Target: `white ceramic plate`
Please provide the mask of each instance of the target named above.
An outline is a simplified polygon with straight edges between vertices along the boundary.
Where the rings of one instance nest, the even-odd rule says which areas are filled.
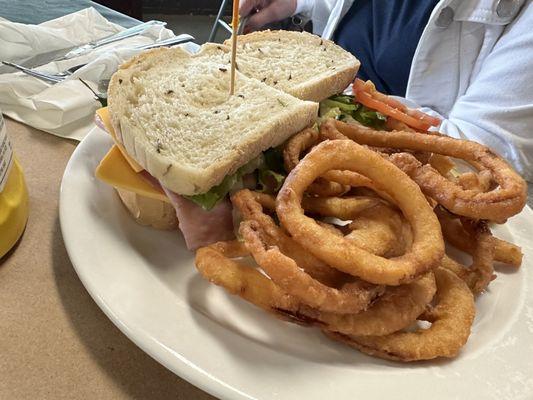
[[[528,208],[495,233],[522,246],[525,256],[522,268],[515,272],[500,268],[497,279],[491,284],[489,291],[477,300],[477,315],[470,340],[456,359],[407,364],[393,363],[370,357],[327,339],[317,330],[281,322],[202,279],[193,265],[193,254],[187,251],[179,234],[175,232],[163,232],[139,226],[130,218],[112,189],[94,178],[94,169],[111,144],[110,137],[95,127],[76,150],[67,166],[61,187],[60,210],[61,227],[68,252],[78,274],[86,288],[107,316],[137,345],[173,372],[213,395],[226,399],[390,399],[400,400],[433,399],[533,399],[533,293],[530,286],[533,279],[532,212]]]

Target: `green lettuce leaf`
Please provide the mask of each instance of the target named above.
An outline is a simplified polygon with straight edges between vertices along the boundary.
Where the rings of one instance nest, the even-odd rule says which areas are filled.
[[[240,168],[234,173],[226,176],[220,184],[211,188],[208,192],[196,195],[185,195],[182,196],[192,201],[203,208],[205,210],[210,210],[218,204],[223,199],[224,199],[233,187],[242,182],[242,177],[247,174],[251,173],[255,170],[264,165],[265,161],[264,155],[262,153],[260,156],[252,160]]]
[[[378,130],[383,129],[385,124],[388,118],[383,114],[379,112],[370,109],[362,105],[356,112],[351,115],[357,121],[364,125]]]
[[[283,184],[284,181],[287,175],[279,173],[272,171],[274,170],[266,169],[264,170],[259,170],[258,177],[259,188],[258,191],[265,193],[273,194],[278,192]]]
[[[235,173],[226,176],[220,184],[212,188],[207,192],[202,194],[185,196],[184,197],[192,201],[200,206],[205,210],[210,210],[218,204],[221,200],[225,198],[232,189],[242,187],[242,178],[246,175],[258,170],[258,181],[263,189],[268,190],[272,188],[277,191],[281,186],[285,177],[285,173],[283,163],[283,157],[281,148],[269,148],[258,157],[238,169]]]
[[[257,176],[259,187],[259,191],[266,193],[274,194],[278,192],[284,182],[286,175],[283,160],[283,153],[281,147],[271,148],[263,153],[265,161],[263,165],[258,170],[258,176]]]
[[[194,195],[184,195],[184,197],[192,201],[203,208],[205,210],[209,210],[216,206],[216,204],[220,201],[227,195],[230,190],[242,177],[238,171],[231,175],[226,176],[220,184],[212,188],[207,192],[202,194]]]
[[[328,110],[333,108],[337,108],[346,113],[350,113],[354,112],[358,109],[360,105],[352,102],[351,104],[347,103],[343,101],[338,101],[334,100],[331,98],[325,100],[320,103],[320,112],[322,116],[322,110]]]
[[[342,95],[334,95],[320,103],[320,116],[322,119],[333,118],[347,122],[353,121],[354,120],[366,126],[379,130],[384,129],[384,127],[387,117],[381,113],[368,108],[354,101],[354,96],[341,94]]]
[[[283,151],[281,147],[277,147],[275,148],[270,148],[263,152],[264,161],[263,165],[259,166],[259,169],[266,169],[271,170],[278,173],[285,173],[284,163],[283,158]]]

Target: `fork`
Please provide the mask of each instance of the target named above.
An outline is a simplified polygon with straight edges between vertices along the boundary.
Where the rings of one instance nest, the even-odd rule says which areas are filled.
[[[28,75],[42,80],[54,84],[63,81],[66,77],[61,77],[55,74],[50,74],[41,72],[28,68],[9,62],[5,61],[1,61],[2,64],[12,67]]]
[[[6,61],[1,61],[1,63],[16,69],[28,75],[47,82],[54,84],[61,82],[78,70],[88,64],[86,63],[80,64],[69,68],[63,71],[56,73],[46,73],[33,69],[24,67],[20,65]],[[180,34],[180,35],[147,45],[135,46],[134,49],[139,50],[146,50],[161,47],[177,45],[177,44],[184,43],[194,40],[193,36],[186,34]]]

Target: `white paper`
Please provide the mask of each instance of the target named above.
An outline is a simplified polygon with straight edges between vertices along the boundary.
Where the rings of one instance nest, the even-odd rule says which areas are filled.
[[[73,59],[50,63],[35,69],[46,72],[59,72],[73,66],[89,63],[64,81],[56,84],[47,83],[19,72],[0,74],[0,110],[12,118],[44,131],[63,137],[80,140],[87,134],[93,124],[94,111],[101,106],[90,90],[81,83],[78,78],[84,79],[93,89],[98,91],[98,83],[111,77],[121,63],[139,52],[131,47],[148,44],[175,36],[172,31],[156,25],[141,35],[122,40],[97,49],[86,55]],[[123,29],[117,25],[110,23],[92,7],[66,16],[37,25],[29,25],[0,20],[0,59],[20,63],[38,54],[47,53],[57,49],[68,48],[108,36]]]

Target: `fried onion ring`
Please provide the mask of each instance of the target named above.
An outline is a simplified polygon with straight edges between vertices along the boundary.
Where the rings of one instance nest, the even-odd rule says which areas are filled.
[[[310,312],[311,308],[301,303],[297,298],[286,293],[271,280],[256,269],[249,265],[244,264],[232,258],[245,256],[249,254],[243,243],[236,241],[220,242],[198,249],[196,254],[195,263],[198,270],[205,279],[218,286],[222,287],[231,294],[236,295],[256,306],[281,319],[302,325],[313,325],[322,326],[321,322],[313,318]]]
[[[331,197],[338,196],[347,192],[352,187],[367,187],[379,192],[382,197],[390,201],[392,200],[377,188],[371,180],[358,173],[350,171],[336,171],[332,170],[325,173],[322,177],[318,177],[306,190],[308,193],[323,197]],[[289,172],[299,163],[301,155],[306,151],[326,139],[334,140],[339,139],[348,139],[338,131],[317,130],[312,128],[307,128],[290,138],[283,151],[285,169]],[[365,129],[371,129],[360,125]]]
[[[366,309],[372,301],[383,293],[384,287],[372,285],[362,281],[348,282],[339,289],[329,287],[314,279],[298,266],[294,260],[280,251],[277,247],[269,247],[263,237],[261,226],[255,221],[243,221],[240,226],[240,232],[245,240],[245,245],[261,268],[281,289],[297,298],[307,305],[321,311],[343,314],[359,312]]]
[[[486,170],[482,170],[477,173],[473,172],[468,172],[460,174],[457,178],[458,184],[465,190],[471,190],[479,192],[486,192],[491,189],[492,181],[491,175],[490,171]]]
[[[358,197],[352,198],[317,198],[323,202],[314,202],[319,206],[314,208],[314,212],[309,212],[307,198],[303,198],[302,205],[306,213],[327,217],[333,217],[343,220],[353,220],[349,224],[340,228],[317,221],[320,226],[330,229],[338,236],[344,236],[348,239],[353,240],[363,249],[376,255],[390,257],[398,256],[404,253],[406,248],[412,244],[412,235],[411,228],[398,210],[394,209],[377,198],[367,197],[364,202]],[[358,209],[359,204],[370,203],[370,199],[375,201],[373,205]]]
[[[302,205],[305,211],[312,214],[316,214],[322,216],[336,217],[342,220],[351,220],[363,211],[382,203],[382,201],[376,197],[364,196],[353,196],[349,197],[304,197],[302,200]]]
[[[332,268],[309,252],[289,236],[285,232],[281,227],[277,226],[273,219],[263,212],[263,206],[269,210],[272,204],[270,196],[261,194],[244,189],[232,195],[231,199],[232,203],[239,211],[245,220],[250,220],[257,221],[261,226],[269,246],[276,246],[285,254],[290,254],[297,264],[301,268],[314,278],[326,285],[333,287],[346,280],[346,275],[336,269]]]
[[[490,265],[486,270],[483,266],[483,262],[487,258],[482,258],[477,263],[475,259],[470,267],[465,266],[446,255],[445,256],[442,261],[442,267],[454,273],[467,284],[474,296],[478,295],[484,290],[493,279],[492,271],[490,271]]]
[[[283,153],[284,165],[287,172],[289,172],[293,170],[299,162],[301,155],[309,149],[322,141],[319,130],[312,128],[307,128],[291,137],[286,143],[284,147]]]
[[[235,241],[229,242],[219,242],[197,249],[195,263],[198,270],[204,278],[218,286],[222,287],[230,293],[238,296],[273,315],[281,319],[305,325],[319,323],[306,317],[300,312],[301,304],[297,299],[289,295],[279,288],[268,278],[252,267],[238,262],[232,258],[248,255],[248,252],[242,243]]]
[[[459,218],[448,211],[441,207],[436,207],[435,212],[441,224],[443,235],[446,241],[456,248],[469,254],[473,255],[475,251],[476,243],[475,239],[465,229]],[[521,266],[523,254],[520,247],[506,241],[493,236],[494,256],[494,260],[516,268]]]
[[[478,221],[468,220],[463,222],[463,225],[472,238],[474,238],[476,245],[472,255],[473,261],[466,275],[462,277],[472,291],[474,295],[478,295],[487,288],[490,282],[495,278],[493,265],[494,257],[494,244],[493,237],[485,221]]]
[[[357,173],[350,171],[327,171],[324,176],[316,179],[306,190],[309,193],[324,197],[335,196],[346,193],[350,187],[357,187],[362,186],[377,190],[371,180]],[[326,131],[307,128],[290,138],[286,145],[283,152],[285,169],[289,172],[298,164],[303,153],[326,139],[334,140],[347,138],[339,132]]]
[[[304,314],[321,322],[325,329],[347,335],[363,336],[374,335],[379,336],[386,335],[407,327],[417,319],[424,311],[428,303],[430,303],[436,291],[435,279],[433,273],[428,273],[417,280],[405,285],[387,288],[386,292],[373,303],[371,307],[361,313],[345,315],[318,312],[314,310],[303,310]]]
[[[495,278],[493,265],[494,245],[493,238],[485,222],[481,221],[475,221],[469,220],[464,224],[470,236],[474,238],[475,244],[472,254],[473,261],[469,268],[465,267],[445,255],[442,266],[456,273],[468,286],[474,295],[476,296],[483,292],[488,286],[491,281]]]
[[[434,309],[425,313],[424,319],[432,323],[429,329],[419,329],[414,332],[398,332],[383,336],[350,336],[326,331],[327,336],[356,348],[364,353],[386,359],[404,362],[433,359],[439,357],[452,357],[456,356],[469,337],[475,314],[475,306],[473,296],[465,283],[454,274],[443,268],[437,268],[435,272],[437,287],[437,304]]]
[[[353,240],[363,249],[374,254],[387,257],[394,257],[401,256],[412,243],[412,233],[411,228],[400,212],[382,203],[360,212],[348,226],[351,232],[345,236],[348,239]]]
[[[384,255],[388,257],[402,254],[407,246],[412,243],[412,231],[400,212],[376,197],[364,196],[355,196],[353,197],[330,197],[326,198],[314,197],[303,197],[302,204],[305,212],[325,217],[333,217],[343,220],[353,220],[347,227],[348,233],[346,237],[357,242],[364,249],[378,255]],[[312,256],[277,227],[272,219],[263,213],[263,208],[270,210],[275,210],[275,197],[271,195],[252,191],[245,189],[236,193],[232,199],[234,206],[239,210],[245,219],[253,219],[268,227],[265,233],[271,237],[277,234],[283,239],[283,243],[278,240],[271,240],[269,245],[279,245],[288,253],[295,254],[296,258],[302,262],[304,269],[323,263],[322,261]],[[332,225],[318,221],[316,222],[338,236],[344,236],[342,232]],[[256,206],[244,205],[254,200],[257,202]],[[317,267],[311,267],[312,271]]]
[[[306,212],[323,216],[335,217],[344,220],[350,220],[363,211],[384,202],[377,197],[368,195],[362,195],[360,196],[336,197],[303,197],[302,204]],[[262,207],[275,212],[276,202],[276,197],[272,195],[254,191],[250,191],[245,189],[244,192],[239,194],[235,198],[243,196],[252,196]],[[241,200],[249,200],[252,198],[248,197]],[[236,201],[240,202],[240,198]]]
[[[428,161],[430,165],[442,175],[446,177],[455,166],[455,164],[450,157],[449,157],[434,153],[432,153]]]
[[[321,125],[321,129],[326,131],[337,130],[342,134],[360,144],[382,147],[392,147],[410,150],[426,151],[474,162],[482,168],[491,171],[492,180],[500,186],[496,189],[486,192],[481,192],[465,190],[459,185],[445,178],[429,165],[423,165],[411,155],[405,153],[391,155],[390,159],[413,179],[421,188],[424,193],[433,198],[452,212],[475,219],[484,219],[496,221],[501,221],[518,213],[525,205],[527,194],[527,187],[524,180],[510,167],[508,163],[498,156],[487,147],[471,141],[461,140],[439,134],[431,134],[421,135],[416,133],[397,131],[387,132],[364,129],[354,124],[348,124],[330,119]]]
[[[283,153],[285,170],[289,172],[297,165],[300,160],[300,156],[312,147],[319,143],[323,140],[318,130],[313,128],[307,128],[290,138],[285,145]],[[308,187],[307,192],[313,194],[323,197],[334,196],[338,196],[345,193],[349,190],[348,186],[319,177]]]
[[[337,269],[376,284],[398,285],[409,282],[438,265],[444,254],[444,244],[438,220],[417,185],[396,167],[376,153],[348,140],[324,141],[315,147],[289,174],[277,196],[276,207],[277,214],[283,226],[297,242],[318,258]],[[358,246],[354,241],[344,238],[340,238],[322,228],[311,219],[305,216],[301,204],[302,197],[307,186],[324,173],[332,169],[348,170],[358,172],[369,178],[385,192],[392,197],[410,224],[413,232],[413,245],[404,255],[392,259],[388,259],[372,254]]]
[[[307,191],[309,194],[324,197],[336,196],[340,196],[346,193],[350,188],[349,186],[345,185],[319,177],[309,187]]]
[[[198,249],[196,256],[196,265],[200,273],[209,281],[224,288],[230,293],[239,296],[245,300],[282,319],[306,325],[315,325],[332,329],[340,329],[344,332],[362,334],[383,334],[403,328],[413,321],[424,309],[424,305],[430,301],[435,291],[435,283],[433,274],[429,274],[410,284],[388,289],[387,293],[381,297],[366,312],[350,315],[344,315],[320,312],[302,304],[297,298],[286,293],[272,281],[252,267],[231,259],[230,257],[240,257],[249,254],[241,243],[234,241],[217,243]]]
[[[344,237],[355,241],[363,249],[377,255],[389,257],[398,256],[404,253],[406,248],[412,244],[412,235],[411,228],[398,210],[388,205],[377,197],[359,196],[342,198],[335,197],[327,198],[303,198],[302,205],[306,213],[327,217],[333,217],[343,220],[351,220],[353,221],[342,229],[349,232]],[[341,230],[331,225],[316,221],[320,226],[328,228],[338,236],[344,236]]]

